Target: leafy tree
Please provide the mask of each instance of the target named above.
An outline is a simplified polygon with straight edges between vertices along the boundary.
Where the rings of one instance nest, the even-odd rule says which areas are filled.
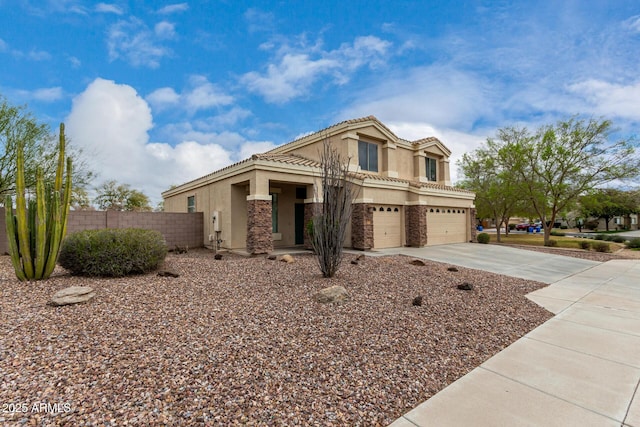
[[[79,187],[73,187],[71,197],[71,208],[74,210],[94,210],[87,192],[85,188]]]
[[[605,220],[606,231],[609,231],[609,223],[611,219],[617,216],[626,216],[632,213],[636,213],[640,208],[637,192],[631,191],[623,191],[618,189],[608,188],[596,190],[580,198],[580,204],[582,208],[583,215],[587,217],[589,216],[597,218],[601,218]]]
[[[46,183],[53,183],[57,167],[57,137],[51,133],[49,126],[39,122],[34,116],[23,107],[12,106],[0,94],[0,196],[16,194],[16,164],[18,147],[22,146],[24,155],[25,173],[25,189],[28,194],[34,194],[36,186],[36,168],[41,168]],[[72,147],[67,139],[66,152],[72,159],[74,165],[73,172],[73,187],[86,185],[94,176],[87,168],[82,158],[82,152]],[[0,197],[3,202],[5,197]]]
[[[501,147],[505,156],[503,166],[510,169],[515,176],[523,183],[523,196],[543,223],[545,245],[549,245],[551,229],[560,212],[570,209],[572,203],[588,190],[614,181],[635,178],[640,174],[640,159],[635,153],[632,141],[623,139],[615,140],[612,135],[612,123],[607,120],[586,119],[573,118],[542,127],[532,135],[526,128],[520,129],[508,128],[504,130],[518,136]]]
[[[465,153],[458,163],[463,179],[457,186],[475,192],[476,196],[475,203],[478,216],[482,218],[494,218],[497,223],[497,241],[501,242],[501,225],[504,224],[507,236],[509,231],[508,226],[510,218],[516,213],[522,211],[525,207],[522,203],[522,184],[517,176],[504,166],[502,146],[518,136],[513,130],[500,130],[497,140],[488,139],[486,144],[471,153]]]
[[[333,277],[337,271],[342,260],[344,243],[348,226],[351,220],[352,208],[352,203],[356,195],[356,188],[348,179],[348,160],[344,160],[338,152],[331,146],[329,142],[325,140],[321,157],[321,188],[322,194],[316,194],[316,198],[322,196],[322,204],[321,211],[314,216],[310,228],[310,235],[311,245],[315,252],[320,269],[324,277]]]
[[[143,193],[137,190],[130,190],[127,198],[125,204],[125,210],[130,211],[151,211],[150,201],[148,197]]]
[[[133,211],[147,211],[151,210],[148,197],[140,191],[131,189],[128,184],[119,184],[114,179],[106,182],[101,186],[96,188],[97,196],[93,201],[102,210]]]

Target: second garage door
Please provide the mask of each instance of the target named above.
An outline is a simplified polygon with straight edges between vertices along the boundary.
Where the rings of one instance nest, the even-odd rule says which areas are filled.
[[[389,248],[402,246],[402,220],[400,207],[388,205],[376,205],[373,212],[374,248]]]
[[[467,209],[455,208],[443,208],[429,208],[427,211],[427,245],[433,245],[453,243],[461,243],[467,241]]]

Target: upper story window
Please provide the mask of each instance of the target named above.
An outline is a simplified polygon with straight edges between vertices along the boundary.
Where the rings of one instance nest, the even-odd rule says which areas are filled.
[[[429,181],[437,181],[437,162],[435,158],[426,157],[426,176]]]
[[[187,212],[192,213],[196,212],[195,196],[189,196],[187,199]]]
[[[367,171],[378,172],[378,145],[374,143],[370,143],[362,141],[358,141],[358,159],[360,168]]]

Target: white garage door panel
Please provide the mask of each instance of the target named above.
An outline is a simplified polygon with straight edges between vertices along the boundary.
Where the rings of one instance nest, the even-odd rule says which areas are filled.
[[[376,205],[373,215],[374,243],[374,247],[379,249],[384,248],[398,247],[402,246],[402,231],[401,210],[399,206],[380,205]]]
[[[467,209],[463,209],[443,208],[433,208],[433,213],[431,207],[427,213],[427,245],[433,245],[453,243],[467,242]]]

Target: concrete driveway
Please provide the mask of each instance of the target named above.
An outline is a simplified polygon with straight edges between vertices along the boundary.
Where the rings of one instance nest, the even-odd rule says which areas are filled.
[[[564,278],[601,264],[598,262],[558,255],[512,248],[507,246],[476,244],[478,243],[460,243],[456,244],[432,246],[421,248],[403,248],[383,249],[367,253],[367,255],[385,255],[400,254],[476,269],[547,283],[554,283]]]
[[[640,260],[615,260],[602,263],[499,246],[475,244],[458,244],[415,249],[384,250],[377,253],[397,253],[551,283],[548,287],[533,292],[526,297],[557,314],[555,316],[394,422],[390,427],[468,426],[640,426],[640,279]]]

